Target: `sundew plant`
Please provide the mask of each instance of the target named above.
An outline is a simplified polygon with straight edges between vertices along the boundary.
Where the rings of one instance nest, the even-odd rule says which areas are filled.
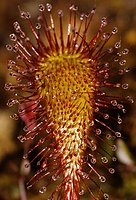
[[[30,38],[17,21],[14,24],[15,33],[10,34],[11,44],[6,44],[7,50],[15,52],[16,60],[8,60],[8,67],[11,76],[15,77],[17,83],[7,83],[5,86],[6,90],[13,91],[15,97],[8,101],[8,107],[18,103],[18,114],[13,114],[11,117],[16,120],[20,117],[26,124],[23,135],[19,135],[18,140],[29,145],[22,158],[29,159],[29,163],[24,166],[27,168],[33,163],[37,162],[36,171],[26,185],[28,189],[32,188],[41,180],[48,180],[39,188],[39,192],[44,196],[49,187],[53,185],[48,200],[79,200],[84,198],[85,193],[88,193],[88,199],[110,199],[110,195],[103,191],[103,186],[108,174],[114,174],[115,171],[114,166],[117,159],[114,152],[117,150],[116,140],[122,136],[119,130],[122,121],[121,114],[127,112],[122,102],[129,101],[133,101],[130,96],[125,97],[125,94],[118,96],[119,91],[128,89],[128,83],[121,83],[121,76],[130,70],[126,66],[126,61],[124,57],[128,52],[127,48],[123,49],[121,46],[121,40],[117,41],[110,47],[109,40],[119,31],[115,26],[107,32],[107,21],[106,17],[100,18],[97,33],[90,37],[90,31],[96,8],[93,8],[89,14],[79,14],[77,6],[72,5],[66,10],[70,14],[64,27],[64,14],[62,10],[58,10],[58,13],[54,13],[51,3],[39,5],[39,13],[36,24],[32,22],[30,13],[23,11],[19,8],[21,17],[29,27],[32,33]],[[33,152],[37,152],[33,159],[30,159]],[[67,31],[65,28],[67,22]],[[54,188],[54,182],[56,183]]]

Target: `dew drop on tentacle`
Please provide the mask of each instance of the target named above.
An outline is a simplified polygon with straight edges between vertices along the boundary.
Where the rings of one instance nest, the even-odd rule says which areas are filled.
[[[24,143],[26,141],[26,137],[25,137],[21,135],[17,137],[20,141],[22,143]]]
[[[84,12],[83,14],[80,15],[80,20],[83,21],[85,16]]]
[[[110,75],[107,73],[105,73],[104,78],[107,79],[108,79]]]
[[[96,129],[96,134],[99,135],[100,135],[102,131],[100,130],[102,129]]]
[[[10,118],[16,120],[20,119],[19,118],[19,116],[15,113],[11,115]]]
[[[126,47],[122,52],[122,54],[124,54],[125,55],[129,53],[129,51]]]
[[[12,51],[13,47],[9,44],[8,45],[7,43],[6,48],[8,51]]]
[[[85,191],[82,189],[79,191],[79,195],[83,195]]]
[[[92,164],[95,164],[97,162],[96,158],[91,158],[91,160],[90,160]]]
[[[46,5],[47,11],[49,11],[49,13],[52,9],[52,5],[48,3]]]
[[[118,49],[121,47],[121,41],[117,42],[116,41],[115,48]]]
[[[111,104],[114,106],[117,106],[117,101],[115,100],[111,100]]]
[[[63,10],[59,10],[58,12],[58,16],[61,17],[63,17]]]
[[[122,122],[122,118],[121,120],[120,116],[118,116],[117,121],[118,124],[121,124]]]
[[[122,60],[118,63],[122,66],[126,64],[126,60]]]
[[[10,68],[13,69],[11,68],[16,66],[16,62],[12,60],[8,60],[8,67],[12,67]]]
[[[119,132],[115,132],[116,137],[121,137],[121,133]]]
[[[30,19],[31,17],[30,13],[28,12],[22,11],[19,5],[18,7],[20,14],[21,18],[26,19]]]
[[[101,40],[105,40],[109,39],[110,35],[110,33],[103,33],[102,38],[101,36]]]
[[[30,166],[30,164],[28,162],[26,165],[25,163],[25,168],[29,168]]]
[[[104,65],[104,67],[108,68],[109,66],[109,62],[106,62]]]
[[[118,52],[117,55],[119,57],[123,56],[122,55],[122,52]]]
[[[109,195],[106,193],[104,193],[103,197],[105,198],[103,199],[109,200]]]
[[[134,99],[130,96],[127,96],[126,98],[130,103],[134,103]]]
[[[106,178],[103,176],[99,176],[99,179],[102,183],[106,181]]]
[[[36,23],[36,25],[35,26],[37,30],[41,29],[41,24],[40,23]]]
[[[117,146],[116,145],[112,145],[111,149],[112,149],[113,152],[117,150]]]
[[[23,159],[27,159],[28,158],[28,154],[27,153],[23,155]]]
[[[13,25],[14,27],[14,28],[17,33],[20,32],[21,29],[19,24],[16,20],[16,23],[15,21]]]
[[[74,5],[72,5],[68,8],[73,11],[77,11],[78,10],[78,6]]]
[[[101,159],[103,163],[107,163],[108,161],[109,160],[105,157],[102,157]]]
[[[109,114],[104,114],[104,119],[107,119],[105,120],[109,119]]]
[[[106,17],[103,17],[101,20],[101,26],[105,27],[107,25],[107,21]]]
[[[127,88],[128,90],[128,84],[126,83],[124,84],[122,84],[122,88],[126,90]]]
[[[56,181],[57,179],[55,175],[52,176],[53,181]]]
[[[12,85],[11,83],[5,83],[5,85],[4,89],[7,91],[9,91]]]
[[[13,40],[15,42],[17,40],[17,36],[13,33],[14,34],[10,34],[10,36],[9,36],[12,42]]]
[[[39,11],[42,12],[46,9],[45,8],[44,4],[39,4]]]
[[[43,186],[39,189],[39,193],[41,193],[42,194],[46,192],[46,188],[47,187]]]
[[[7,105],[7,106],[11,107],[19,102],[18,101],[17,99],[12,99],[12,98],[8,100]]]
[[[109,168],[109,172],[112,174],[116,173],[115,172],[115,169],[113,168]]]
[[[106,138],[107,140],[111,140],[112,139],[112,135],[110,134],[106,134]]]
[[[111,54],[112,54],[114,50],[113,51],[113,47],[112,47],[108,49],[108,53]]]
[[[117,158],[116,157],[112,157],[112,161],[115,162],[117,161]]]
[[[24,126],[23,130],[24,132],[28,132],[28,127],[26,126]]]
[[[116,34],[118,32],[118,28],[116,27],[114,27],[112,31],[113,34]]]

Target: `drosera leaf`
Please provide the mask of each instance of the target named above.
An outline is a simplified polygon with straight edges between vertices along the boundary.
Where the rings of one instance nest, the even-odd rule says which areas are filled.
[[[59,10],[55,18],[53,12],[53,6],[48,2],[46,5],[42,4],[39,5],[39,14],[36,26],[33,24],[30,13],[24,11],[19,7],[20,16],[28,25],[35,39],[35,43],[28,37],[26,32],[22,28],[21,23],[14,22],[15,33],[10,34],[11,44],[6,45],[7,50],[15,52],[16,58],[16,62],[11,60],[8,63],[8,68],[11,76],[15,77],[17,82],[15,84],[9,83],[5,85],[5,89],[15,92],[15,99],[10,99],[7,104],[10,107],[16,103],[19,103],[18,110],[19,115],[14,114],[10,117],[16,120],[20,117],[25,122],[24,133],[18,137],[21,142],[27,144],[23,157],[27,162],[30,155],[36,150],[39,152],[25,165],[26,170],[30,169],[30,165],[36,161],[38,169],[27,184],[28,189],[33,187],[36,183],[42,179],[48,179],[48,183],[39,188],[39,192],[43,195],[47,191],[50,184],[57,183],[49,199],[80,200],[87,189],[91,199],[110,199],[109,194],[103,192],[102,186],[106,181],[107,174],[114,174],[115,169],[110,167],[111,161],[116,161],[115,152],[121,161],[121,153],[126,155],[124,162],[132,162],[123,149],[125,145],[122,144],[121,134],[118,130],[123,121],[121,113],[125,113],[124,102],[129,101],[133,103],[132,97],[119,96],[119,90],[128,90],[128,84],[113,81],[118,76],[122,75],[128,71],[124,57],[128,52],[127,48],[122,50],[122,45],[120,40],[108,48],[108,42],[119,30],[115,27],[111,30],[105,32],[108,22],[106,17],[101,18],[96,34],[90,39],[87,38],[95,12],[94,7],[89,15],[83,14],[79,17],[77,13],[79,8],[75,5],[71,5],[68,10],[69,14],[67,25],[67,33],[64,32],[64,15],[63,11]],[[55,25],[58,20],[59,26]]]

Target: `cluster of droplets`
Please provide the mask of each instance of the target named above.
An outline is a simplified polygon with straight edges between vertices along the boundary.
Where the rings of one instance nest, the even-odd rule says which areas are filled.
[[[108,145],[113,154],[118,149],[115,143],[115,139],[121,137],[121,132],[115,131],[106,124],[106,122],[113,119],[109,113],[101,111],[101,108],[112,108],[126,113],[126,109],[124,107],[122,98],[118,97],[111,97],[107,98],[105,92],[99,90],[99,88],[104,87],[121,88],[127,91],[128,87],[127,83],[120,84],[120,83],[113,84],[108,80],[114,75],[122,75],[130,71],[128,68],[120,69],[116,72],[110,71],[113,67],[110,60],[111,59],[113,63],[117,63],[120,67],[124,67],[126,64],[126,60],[121,56],[127,55],[129,51],[127,47],[119,52],[121,45],[121,41],[116,42],[114,46],[102,52],[103,47],[110,38],[110,37],[118,32],[117,27],[114,27],[111,32],[103,32],[104,27],[107,26],[107,21],[106,16],[102,18],[98,32],[90,42],[85,41],[87,31],[95,11],[95,7],[90,13],[90,15],[82,14],[80,16],[80,26],[85,20],[85,29],[82,35],[75,25],[72,26],[71,21],[72,11],[74,16],[79,8],[73,4],[70,8],[70,20],[68,24],[67,41],[67,52],[74,47],[74,51],[71,53],[78,53],[81,51],[84,56],[88,57],[88,61],[92,64],[95,69],[96,83],[96,89],[98,88],[94,105],[94,113],[104,119],[104,122],[97,117],[90,120],[89,126],[93,129],[94,127],[94,136],[97,137],[93,139],[88,136],[84,138],[89,144],[89,151],[91,152],[89,156],[90,162],[85,161],[89,168],[89,173],[82,171],[77,172],[83,181],[85,179],[90,180],[92,171],[98,178],[101,183],[105,183],[106,179],[104,175],[99,174],[95,168],[99,161],[108,171],[111,175],[115,173],[115,169],[107,166],[110,157],[115,163],[117,159],[114,155],[111,155],[105,150],[106,156],[103,152],[97,153],[99,146],[95,140],[100,140],[104,145]],[[10,38],[14,45],[7,44],[6,47],[8,51],[13,51],[18,56],[15,58],[29,64],[26,67],[19,65],[13,60],[9,60],[8,65],[8,70],[10,71],[10,75],[16,77],[17,82],[21,82],[23,78],[28,82],[15,85],[8,83],[4,86],[7,91],[14,91],[21,88],[21,92],[30,89],[31,94],[35,94],[37,91],[34,87],[34,82],[29,80],[29,73],[35,76],[36,81],[41,81],[39,74],[35,75],[35,72],[38,70],[34,64],[35,62],[35,56],[41,58],[43,55],[43,49],[48,56],[48,52],[39,37],[38,31],[42,30],[43,22],[43,14],[46,9],[50,15],[51,26],[47,26],[46,29],[47,38],[51,47],[54,51],[58,48],[58,44],[56,38],[55,27],[52,15],[51,16],[52,5],[47,2],[46,6],[42,4],[39,5],[39,10],[42,15],[38,17],[38,21],[34,27],[33,27],[30,20],[31,16],[29,12],[24,12],[19,7],[21,18],[25,19],[29,24],[38,44],[38,48],[34,47],[30,40],[22,30],[20,25],[17,21],[13,24],[16,34],[14,33],[10,34]],[[33,140],[36,135],[47,126],[43,126],[43,122],[40,117],[39,123],[34,126],[32,132],[27,125],[23,129],[27,136],[21,135],[17,138],[23,143],[29,139]],[[16,104],[21,103],[27,99],[15,92],[15,96],[19,99],[8,99],[7,105],[11,107]],[[45,161],[45,164],[38,160],[37,165],[41,165],[41,169],[37,173],[34,178],[41,173],[45,173],[50,174]],[[44,144],[46,138],[43,138],[23,156],[24,159],[28,159],[28,155],[36,148]],[[50,177],[54,181],[60,179],[59,172],[59,170]],[[32,110],[40,114],[43,108],[42,105],[38,105]],[[50,30],[54,33],[55,40],[53,42],[56,46],[55,50],[53,49],[51,41],[52,41]],[[60,25],[62,23],[63,11],[59,9],[58,14],[60,21]],[[122,124],[122,119],[119,113],[116,119],[118,125]],[[46,192],[46,186],[42,186],[38,191],[42,194]],[[110,57],[105,63],[101,63],[101,59],[106,55]],[[10,117],[15,120],[19,119],[19,115],[15,113]],[[25,115],[26,109],[20,109],[19,114],[21,116]],[[133,103],[134,101],[129,95],[125,99],[129,102]],[[61,32],[61,48],[64,49],[64,42]],[[83,195],[85,191],[81,186],[81,188],[78,195]],[[103,194],[104,199],[108,200],[110,196],[106,193]],[[44,147],[39,155],[44,152],[48,152],[47,148]],[[34,52],[34,59],[30,52],[28,49],[30,48]],[[57,154],[50,153],[49,158],[53,156],[57,158]],[[24,166],[28,169],[33,160]],[[49,132],[50,137],[55,136],[51,132],[49,127]],[[34,184],[28,184],[27,189],[31,188]],[[47,200],[52,200],[54,196],[52,196]],[[27,102],[32,101],[30,96]],[[106,134],[103,130],[103,128],[107,129]],[[46,116],[42,119],[46,121]],[[100,129],[99,125],[104,127]],[[102,42],[101,46],[97,45]],[[62,27],[59,28],[62,32]],[[25,47],[24,43],[28,44]],[[93,54],[92,58],[90,54]],[[37,104],[37,98],[35,104]],[[106,142],[110,140],[111,142]],[[76,91],[72,94],[76,93]]]

